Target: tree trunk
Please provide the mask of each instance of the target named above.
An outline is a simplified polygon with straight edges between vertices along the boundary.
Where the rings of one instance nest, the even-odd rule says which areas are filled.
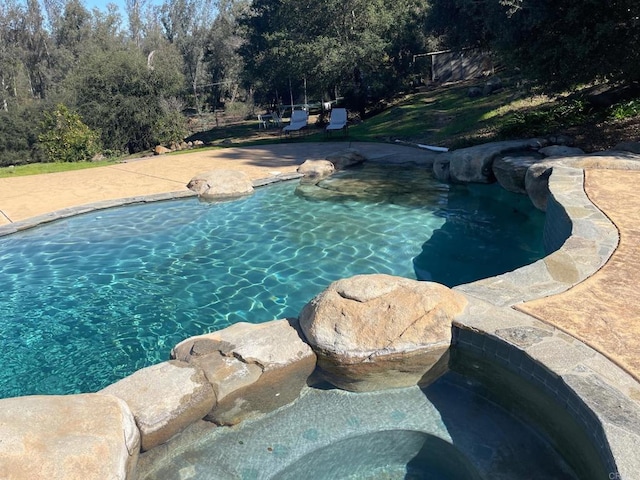
[[[230,103],[234,103],[236,99],[238,92],[238,85],[236,82],[233,87],[232,94],[231,93]]]
[[[197,88],[197,78],[198,77],[194,76],[192,84],[193,93],[196,110],[198,114],[201,114],[201,112],[198,95]]]
[[[5,79],[3,74],[2,76],[1,82],[2,84],[2,93],[3,91],[2,99],[3,103],[2,108],[5,112],[8,112],[8,104],[6,96],[5,91],[8,90],[8,86],[5,83]]]

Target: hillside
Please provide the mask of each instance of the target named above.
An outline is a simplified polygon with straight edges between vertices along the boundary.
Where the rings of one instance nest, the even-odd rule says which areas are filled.
[[[626,100],[621,103],[595,108],[590,104],[586,95],[582,99],[579,93],[553,97],[527,92],[506,81],[502,89],[488,96],[469,98],[468,91],[474,87],[483,85],[481,81],[443,85],[404,95],[377,107],[363,122],[353,116],[348,138],[352,140],[392,142],[396,140],[457,148],[491,141],[540,136],[564,136],[577,146],[588,152],[611,149],[620,141],[640,141],[640,115],[634,115],[638,108],[635,100]],[[219,127],[193,133],[190,139],[199,139],[210,145],[240,145],[284,141],[277,129],[258,129],[257,120],[234,121]],[[321,124],[314,125],[318,117],[311,115],[309,133],[302,138],[294,137],[291,141],[325,141]],[[342,136],[334,135],[331,140],[342,140]]]
[[[189,118],[191,134],[188,140],[202,140],[207,147],[243,146],[288,141],[298,142],[319,141],[367,141],[390,142],[401,141],[442,146],[452,149],[498,140],[554,136],[564,136],[572,144],[588,152],[610,149],[622,141],[640,141],[640,99],[628,99],[609,105],[593,107],[588,96],[580,93],[550,97],[524,91],[515,83],[505,82],[502,89],[490,95],[472,98],[468,94],[471,87],[483,86],[481,81],[443,85],[406,94],[376,107],[364,121],[352,116],[348,138],[336,133],[330,138],[325,137],[318,115],[312,115],[307,133],[302,136],[282,137],[278,128],[259,129],[256,117],[243,120],[237,117],[210,114]],[[13,168],[0,168],[0,177],[33,174],[98,166],[123,160],[118,158],[100,162],[30,164]],[[151,155],[148,151],[136,157]]]

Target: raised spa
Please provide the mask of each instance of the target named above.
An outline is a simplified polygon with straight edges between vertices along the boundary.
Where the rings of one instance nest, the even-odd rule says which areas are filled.
[[[203,480],[296,480],[300,479],[399,480],[487,480],[492,479],[527,480],[531,479],[560,480],[606,478],[607,469],[584,429],[565,410],[555,399],[497,363],[475,353],[466,345],[470,337],[482,337],[467,331],[463,342],[453,349],[449,372],[428,387],[414,387],[365,393],[351,393],[320,384],[306,390],[296,402],[266,416],[244,422],[234,427],[215,427],[205,421],[194,425],[163,448],[143,454],[138,465],[140,480],[196,479]]]

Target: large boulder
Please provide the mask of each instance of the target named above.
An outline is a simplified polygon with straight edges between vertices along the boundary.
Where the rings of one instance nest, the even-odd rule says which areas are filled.
[[[168,148],[161,145],[157,145],[154,149],[154,154],[157,155],[161,155],[172,152],[170,151],[172,150]]]
[[[326,159],[334,165],[336,170],[342,170],[362,163],[366,161],[367,159],[363,154],[358,151],[354,149],[347,149],[347,150],[334,154],[327,156]]]
[[[493,172],[492,165],[495,158],[517,151],[526,151],[539,148],[544,142],[535,138],[531,140],[517,140],[498,142],[493,142],[452,151],[449,167],[451,181],[457,183],[492,183],[496,180]]]
[[[547,157],[568,157],[573,156],[584,155],[585,153],[582,149],[575,147],[568,146],[564,145],[550,145],[539,149],[539,153]]]
[[[173,358],[196,364],[203,369],[217,396],[217,405],[205,418],[218,424],[233,425],[245,419],[274,410],[297,399],[316,365],[316,357],[311,348],[302,339],[295,320],[278,320],[260,324],[238,323],[220,331],[187,339],[174,347],[171,354]]]
[[[449,164],[449,174],[451,182],[460,183],[493,183],[495,180],[492,169],[492,164],[496,154],[492,152],[483,152],[475,147],[471,147],[453,151]]]
[[[498,182],[505,190],[516,193],[527,194],[525,183],[526,173],[530,166],[541,161],[539,158],[531,156],[508,156],[497,158],[493,163],[493,172]]]
[[[429,383],[446,371],[451,337],[451,320],[462,312],[467,302],[464,296],[440,284],[418,281],[386,275],[361,275],[335,282],[304,307],[300,317],[300,324],[304,334],[318,356],[318,369],[325,379],[339,388],[354,391],[370,391]]]
[[[499,91],[503,88],[503,84],[502,80],[498,77],[495,76],[488,79],[483,88],[482,95],[487,96]]]
[[[614,150],[619,151],[632,152],[630,153],[640,154],[640,142],[628,141],[618,142],[614,148]]]
[[[479,87],[475,86],[474,87],[470,87],[467,92],[467,96],[470,98],[477,98],[482,96],[483,94],[483,89]]]
[[[98,394],[84,394],[63,396],[35,396],[11,398],[0,400],[0,477],[4,479],[36,479],[59,480],[114,479],[123,480],[134,477],[140,446],[140,436],[132,414],[125,402],[115,397]]]
[[[252,181],[246,173],[240,171],[220,169],[199,174],[193,177],[187,185],[187,188],[197,193],[200,198],[214,200],[219,199],[240,197],[252,194],[254,190]]]
[[[554,135],[549,135],[544,138],[546,143],[544,146],[554,145],[567,146],[574,146],[575,140],[573,137],[562,134],[552,134]]]
[[[450,164],[451,154],[447,153],[447,154],[438,155],[434,160],[433,165],[433,171],[434,177],[438,180],[442,182],[448,183],[451,181],[450,170]]]
[[[297,168],[297,172],[304,175],[306,177],[317,180],[326,177],[330,175],[335,172],[335,167],[333,163],[327,160],[306,160]]]
[[[113,395],[124,400],[132,411],[141,434],[142,450],[146,451],[165,442],[188,426],[204,417],[210,412],[216,401],[213,389],[201,369],[183,362],[169,361],[138,370],[133,374],[103,389],[102,393]]]

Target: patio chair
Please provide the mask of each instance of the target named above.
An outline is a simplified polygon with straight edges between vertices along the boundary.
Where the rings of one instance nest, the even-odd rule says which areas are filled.
[[[329,123],[326,128],[325,133],[330,135],[332,131],[342,130],[345,135],[348,133],[347,128],[347,110],[344,108],[333,108],[331,111]]]
[[[262,128],[266,129],[267,127],[268,117],[271,117],[267,115],[258,115],[259,129]]]
[[[291,132],[296,131],[301,132],[302,129],[307,127],[308,115],[306,111],[302,110],[294,110],[291,115],[291,119],[289,124],[282,129],[282,133],[287,134]]]

